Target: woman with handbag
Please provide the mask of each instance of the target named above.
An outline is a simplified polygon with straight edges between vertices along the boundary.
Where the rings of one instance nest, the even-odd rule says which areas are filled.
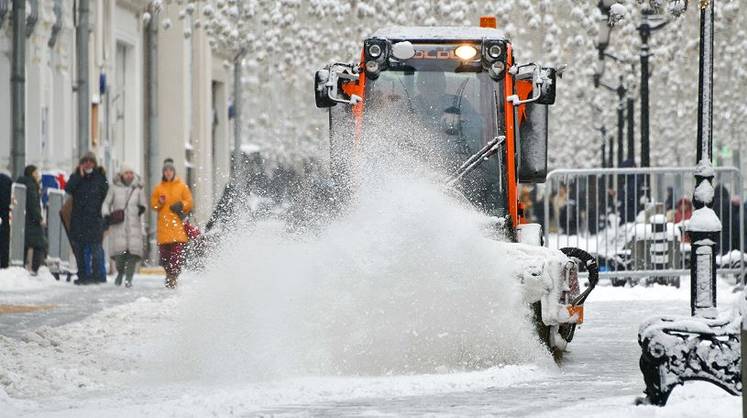
[[[132,280],[136,268],[143,255],[144,237],[144,228],[142,219],[146,206],[146,202],[142,185],[139,178],[128,164],[123,164],[119,174],[113,180],[113,185],[109,190],[102,208],[102,213],[109,230],[111,255],[116,264],[117,276],[114,283],[118,286],[122,285],[123,275],[126,279],[125,284],[128,288],[132,286]]]
[[[26,208],[24,246],[25,250],[24,255],[24,259],[29,258],[29,252],[31,252],[30,270],[32,275],[36,276],[41,265],[45,259],[48,245],[45,230],[45,221],[43,220],[41,198],[40,199],[41,188],[40,184],[41,174],[37,167],[33,165],[28,165],[24,171],[24,175],[18,178],[17,182],[26,186]]]
[[[163,161],[162,180],[154,189],[151,198],[151,208],[157,212],[157,240],[159,248],[160,262],[166,272],[165,286],[174,289],[184,261],[184,245],[189,242],[183,219],[192,211],[192,195],[187,185],[177,177],[174,162],[170,157]]]

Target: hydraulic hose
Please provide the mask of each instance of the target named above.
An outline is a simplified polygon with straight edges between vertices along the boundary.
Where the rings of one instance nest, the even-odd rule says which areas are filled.
[[[571,247],[565,247],[560,249],[560,251],[570,258],[575,258],[581,261],[586,268],[589,274],[589,286],[572,301],[572,305],[577,306],[582,305],[588,296],[598,283],[599,277],[599,268],[594,256],[579,248]]]

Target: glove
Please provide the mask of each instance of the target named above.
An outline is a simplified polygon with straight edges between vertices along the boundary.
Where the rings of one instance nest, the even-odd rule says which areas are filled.
[[[184,220],[186,216],[183,211],[183,206],[182,202],[176,202],[170,206],[170,210],[176,214],[181,220]]]
[[[138,205],[138,216],[140,216],[144,214],[146,209],[145,206],[141,205]]]
[[[183,212],[183,203],[179,201],[174,203],[170,206],[170,210],[176,213]]]

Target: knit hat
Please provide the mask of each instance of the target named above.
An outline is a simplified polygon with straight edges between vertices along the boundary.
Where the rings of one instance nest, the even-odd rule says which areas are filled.
[[[90,161],[97,165],[97,158],[95,153],[91,151],[88,151],[80,158],[79,163],[82,164],[88,161]]]
[[[171,158],[166,158],[163,163],[163,166],[162,171],[165,171],[167,168],[172,170],[176,171],[175,169],[174,160]]]
[[[135,173],[135,171],[130,164],[129,164],[125,162],[120,165],[120,169],[119,171],[120,175],[125,173],[129,171]]]

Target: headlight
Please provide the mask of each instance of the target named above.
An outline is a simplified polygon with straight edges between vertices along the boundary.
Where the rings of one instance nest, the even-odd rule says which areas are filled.
[[[497,62],[492,63],[489,68],[489,75],[495,80],[497,80],[501,78],[505,69],[505,65],[504,63],[500,61],[495,61]]]
[[[376,58],[380,57],[382,53],[382,49],[380,45],[376,44],[372,44],[368,49],[369,56],[373,57],[371,58]]]
[[[469,45],[462,45],[457,47],[455,51],[456,56],[463,60],[469,60],[474,58],[477,54],[477,50],[473,46]]]
[[[367,61],[366,64],[366,70],[371,73],[376,73],[379,71],[380,67],[378,62],[376,61]]]
[[[500,57],[502,50],[500,45],[494,44],[495,45],[491,45],[488,49],[488,53],[489,57],[493,59],[497,59]]]

